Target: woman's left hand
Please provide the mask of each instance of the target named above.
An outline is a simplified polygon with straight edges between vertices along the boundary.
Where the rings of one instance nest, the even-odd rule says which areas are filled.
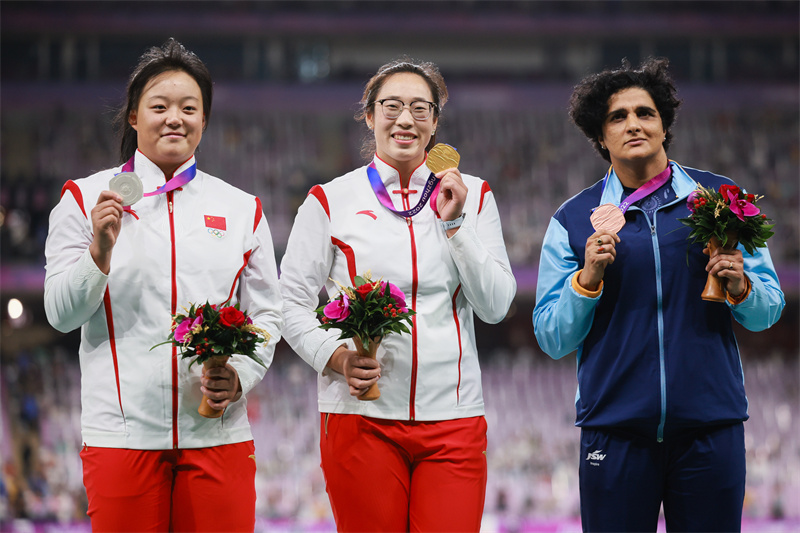
[[[706,271],[721,278],[726,280],[726,290],[731,296],[735,298],[741,295],[747,287],[743,266],[743,258],[741,250],[737,249],[730,250],[724,249],[717,249],[717,253],[710,258],[706,267]],[[704,254],[709,254],[708,248],[704,248]]]
[[[439,191],[436,208],[442,220],[447,221],[453,220],[459,217],[462,213],[463,207],[466,200],[468,189],[464,183],[460,171],[456,168],[452,168],[436,173],[436,178],[440,178]],[[457,232],[458,227],[448,231],[448,236]]]
[[[203,368],[201,380],[201,392],[209,399],[208,403],[214,410],[224,410],[229,404],[238,400],[242,396],[242,391],[237,372],[234,367],[228,363],[223,367]]]

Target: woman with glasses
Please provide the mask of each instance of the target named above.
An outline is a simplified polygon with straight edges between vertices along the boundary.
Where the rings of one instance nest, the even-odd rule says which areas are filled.
[[[448,92],[436,65],[399,59],[382,66],[365,87],[357,120],[363,120],[372,132],[364,150],[371,163],[322,185],[314,186],[299,209],[281,265],[281,289],[285,302],[285,337],[294,350],[317,371],[322,466],[338,531],[479,531],[486,486],[486,425],[472,313],[492,324],[504,319],[517,287],[507,259],[496,202],[487,182],[451,167],[433,175],[426,163]],[[405,293],[408,306],[415,311],[411,334],[385,336],[374,360],[357,355],[352,342],[338,341],[338,330],[321,330],[314,312],[322,286],[331,297],[338,292],[336,282],[351,286],[355,276],[369,270],[376,279],[391,281]],[[381,394],[376,401],[362,401],[357,397],[378,381]],[[424,194],[434,185],[438,179],[438,195]]]

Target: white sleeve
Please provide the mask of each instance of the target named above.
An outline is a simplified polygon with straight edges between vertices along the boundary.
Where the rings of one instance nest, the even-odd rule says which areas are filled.
[[[484,195],[483,204],[474,221],[467,215],[461,227],[448,241],[451,256],[457,266],[463,291],[474,311],[480,319],[488,323],[499,323],[506,315],[516,293],[516,281],[512,272],[504,242],[499,214],[493,194],[489,191]]]
[[[270,336],[269,341],[258,346],[256,354],[268,368],[271,364],[276,346],[280,339],[283,325],[282,305],[272,237],[266,218],[260,213],[261,217],[254,235],[254,242],[251,255],[239,281],[238,297],[241,309],[246,310],[256,326],[267,331]],[[248,357],[235,357],[230,362],[237,370],[244,395],[250,391],[265,376],[266,369]],[[256,203],[257,209],[261,209],[260,203]]]
[[[315,311],[319,304],[319,294],[329,276],[334,257],[333,246],[331,242],[330,223],[328,216],[316,197],[310,194],[298,210],[281,264],[280,285],[284,303],[284,317],[285,321],[284,338],[296,353],[319,373],[323,372],[332,354],[344,341],[337,339],[342,331],[335,329],[321,330]]]
[[[51,213],[49,221],[49,230],[45,246],[46,268],[44,303],[47,319],[54,328],[62,332],[68,332],[80,327],[89,320],[102,303],[109,277],[98,269],[89,251],[93,238],[90,221],[84,213],[79,201],[68,188]]]

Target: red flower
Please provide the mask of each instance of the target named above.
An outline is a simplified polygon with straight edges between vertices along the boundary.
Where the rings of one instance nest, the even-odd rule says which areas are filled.
[[[365,300],[367,296],[375,287],[374,283],[365,283],[355,288],[356,293],[360,296],[362,300]]]
[[[229,306],[224,308],[220,312],[220,323],[224,326],[232,328],[237,328],[241,326],[245,323],[245,317],[242,312],[234,307]]]
[[[726,191],[730,191],[731,195],[735,198],[738,198],[740,191],[740,187],[724,184],[720,186],[719,191],[723,198],[727,200],[728,198],[728,194],[726,194]]]

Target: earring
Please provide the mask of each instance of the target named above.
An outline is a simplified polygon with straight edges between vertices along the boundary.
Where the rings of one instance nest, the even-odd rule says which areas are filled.
[[[601,148],[604,150],[606,150],[606,146],[602,143],[600,143]]]
[[[437,134],[436,133],[436,131],[434,128],[431,133],[433,135]]]

